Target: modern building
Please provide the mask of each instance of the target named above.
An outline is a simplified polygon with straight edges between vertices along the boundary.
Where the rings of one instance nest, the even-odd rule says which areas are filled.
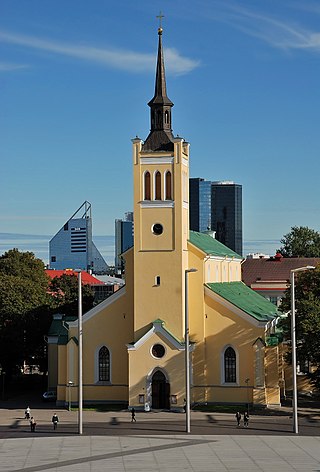
[[[237,253],[242,255],[243,247],[242,224],[242,185],[229,181],[221,181],[213,182],[200,178],[189,178],[190,204],[190,229],[195,231],[204,232],[211,229],[215,234],[215,238]]]
[[[231,181],[218,181],[211,184],[211,210],[212,214],[211,223],[211,229],[216,232],[216,239],[232,249],[242,256],[243,248],[242,221],[242,186]]]
[[[91,204],[86,200],[49,242],[49,265],[50,269],[64,270],[65,269],[79,269],[96,273],[106,273],[108,266],[104,259],[96,247],[92,240],[92,225]]]
[[[211,229],[211,182],[207,180],[200,178],[189,178],[189,188],[190,208],[189,212],[190,222],[190,229],[194,231],[200,232],[204,232]]]
[[[133,246],[133,212],[127,212],[124,219],[116,219],[115,222],[115,274],[121,274],[124,270],[124,261],[121,255],[126,251]]]
[[[278,317],[277,308],[241,282],[241,267],[242,257],[209,235],[189,230],[189,143],[172,132],[172,103],[167,95],[162,43],[162,28],[158,29],[158,53],[154,96],[149,103],[151,111],[151,130],[145,142],[137,137],[132,140],[133,172],[134,245],[124,253],[126,285],[113,295],[86,313],[82,318],[83,348],[83,403],[116,402],[142,409],[183,409],[186,392],[186,351],[190,361],[191,403],[217,403],[271,405],[280,404],[282,361],[282,345],[275,331]],[[58,405],[66,404],[70,395],[73,403],[77,403],[78,381],[78,321],[55,320],[55,328],[49,340],[49,388],[56,388]],[[185,334],[190,334],[190,343],[186,342]],[[74,387],[68,393],[70,381]],[[185,106],[191,106],[186,99]]]

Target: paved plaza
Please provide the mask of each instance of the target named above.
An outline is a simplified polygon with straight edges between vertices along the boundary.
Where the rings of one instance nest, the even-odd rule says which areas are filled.
[[[303,414],[299,418],[300,432],[298,436],[292,433],[292,420],[289,415],[263,416],[251,415],[249,428],[236,428],[234,414],[209,414],[201,412],[192,412],[192,429],[190,435],[185,434],[185,416],[181,413],[159,412],[137,413],[137,423],[130,423],[130,412],[83,412],[83,436],[77,435],[77,411],[55,410],[52,405],[39,409],[32,409],[32,413],[37,422],[36,433],[31,433],[28,421],[24,419],[23,409],[1,409],[0,444],[0,471],[31,472],[52,471],[63,472],[67,471],[92,472],[106,471],[123,472],[148,472],[159,471],[163,472],[252,471],[320,471],[320,416],[318,412]],[[60,419],[56,432],[51,423],[51,416],[55,411]]]

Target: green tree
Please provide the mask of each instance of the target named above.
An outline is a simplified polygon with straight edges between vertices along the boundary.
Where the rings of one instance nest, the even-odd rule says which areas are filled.
[[[0,256],[0,363],[2,367],[9,375],[20,370],[25,362],[30,365],[39,365],[41,371],[46,371],[47,367],[45,335],[47,334],[52,318],[52,314],[58,312],[69,315],[78,315],[78,276],[66,275],[52,280],[46,275],[44,263],[31,252],[21,252],[15,248]],[[82,298],[83,314],[93,307],[94,294],[89,286],[82,285]]]
[[[320,257],[320,233],[314,230],[307,227],[299,226],[294,226],[289,233],[285,234],[283,238],[280,241],[283,246],[278,251],[285,257]]]
[[[296,275],[295,282],[296,329],[297,359],[302,366],[306,361],[316,369],[308,375],[312,382],[317,388],[320,388],[320,265],[315,270],[302,272]],[[283,330],[285,339],[291,340],[291,315],[289,313],[288,317],[282,319],[280,324]],[[287,313],[291,310],[291,294],[289,288],[286,292],[280,308],[282,312]],[[287,361],[291,361],[291,352],[290,350]]]
[[[65,274],[60,277],[53,278],[50,284],[49,289],[52,297],[51,306],[54,312],[59,312],[70,316],[78,314],[78,277],[75,275],[67,275]],[[82,310],[84,314],[93,307],[94,295],[93,291],[90,286],[83,284],[82,287]]]
[[[45,354],[44,335],[47,331],[50,321],[49,311],[50,299],[48,292],[48,278],[45,273],[43,262],[35,257],[32,252],[21,252],[16,249],[13,249],[0,256],[0,363],[5,371],[9,374],[22,367],[24,361],[36,364]]]

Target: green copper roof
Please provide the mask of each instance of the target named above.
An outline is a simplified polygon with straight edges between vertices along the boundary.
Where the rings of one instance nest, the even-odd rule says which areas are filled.
[[[268,321],[279,315],[278,311],[276,306],[248,287],[242,282],[226,282],[222,283],[211,283],[205,284],[208,288],[246,313],[259,321]]]
[[[217,256],[222,257],[226,257],[238,259],[242,259],[242,257],[238,254],[206,233],[200,233],[193,231],[189,231],[189,241],[204,252],[209,255]]]
[[[73,321],[74,321],[78,318],[76,317],[61,315],[61,318],[58,319],[54,318],[51,324],[48,332],[48,336],[57,337],[58,337],[58,344],[67,344],[68,340],[68,322]]]

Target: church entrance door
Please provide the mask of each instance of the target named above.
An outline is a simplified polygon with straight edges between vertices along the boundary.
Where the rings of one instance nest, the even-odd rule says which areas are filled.
[[[165,375],[160,371],[156,371],[152,377],[152,409],[170,409],[170,403],[169,399],[170,395],[170,385],[167,381]]]

